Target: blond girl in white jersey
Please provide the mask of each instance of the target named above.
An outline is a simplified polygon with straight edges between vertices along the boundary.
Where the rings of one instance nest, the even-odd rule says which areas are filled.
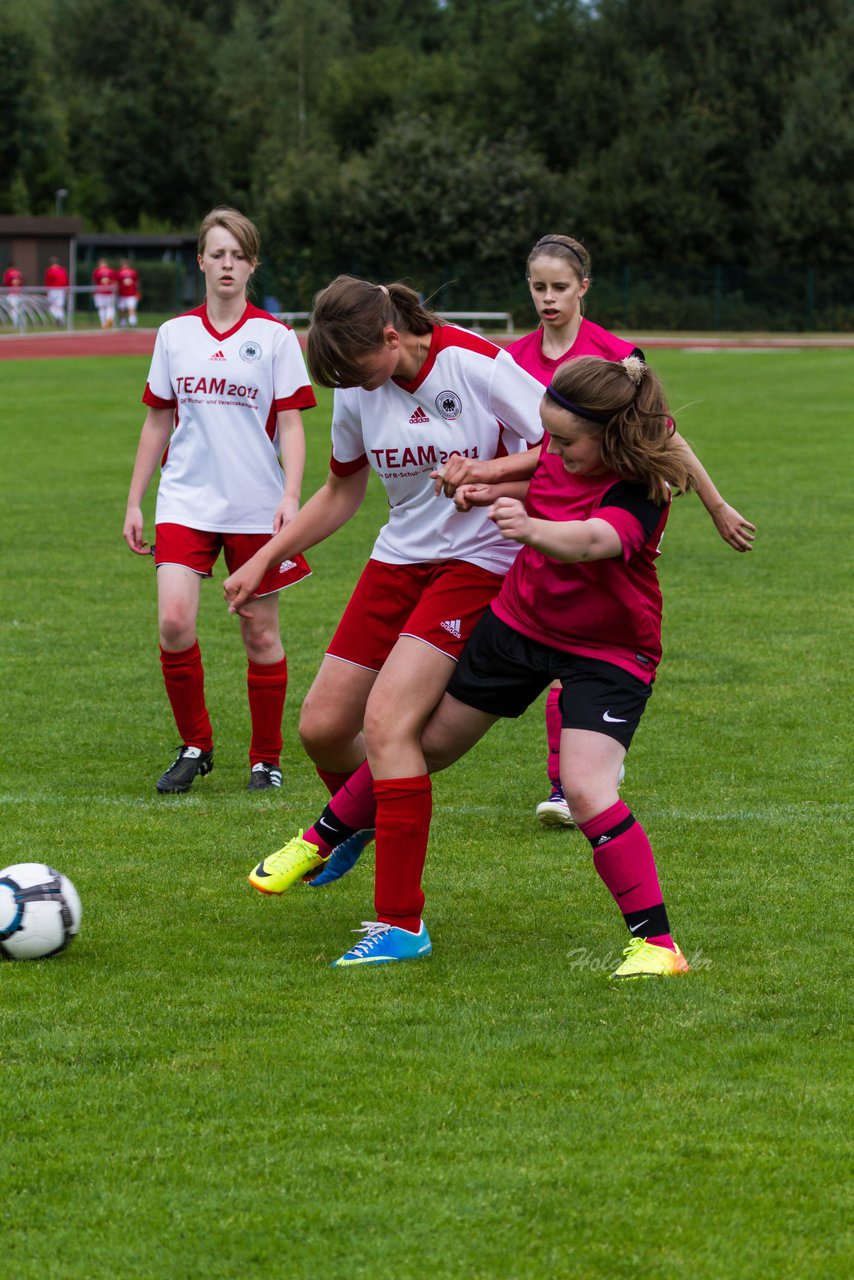
[[[198,263],[207,285],[204,305],[167,323],[159,331],[144,399],[148,412],[142,429],[127,505],[123,536],[136,555],[154,554],[157,571],[158,619],[162,670],[180,741],[177,757],[155,785],[161,793],[183,792],[213,768],[213,732],[206,705],[202,660],[196,632],[201,586],[222,549],[229,571],[237,569],[297,515],[306,452],[301,411],[316,404],[298,342],[290,328],[247,301],[247,289],[259,259],[259,233],[247,217],[232,208],[216,208],[204,219],[199,233]],[[305,560],[281,557],[265,576],[251,617],[242,620],[241,633],[247,659],[247,686],[252,726],[249,788],[260,790],[281,786],[281,722],[287,683],[287,666],[278,627],[278,591],[309,573]],[[153,547],[144,538],[142,499],[162,458]]]

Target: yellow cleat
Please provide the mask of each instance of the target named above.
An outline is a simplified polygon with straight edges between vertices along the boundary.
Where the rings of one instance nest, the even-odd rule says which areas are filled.
[[[658,946],[642,938],[634,938],[623,952],[625,958],[616,970],[610,975],[610,979],[627,979],[658,976],[674,976],[689,972],[690,967],[678,946],[675,952],[666,947]]]
[[[250,884],[262,893],[273,894],[283,893],[309,872],[322,865],[328,860],[320,856],[317,846],[303,839],[303,831],[299,835],[291,839],[279,850],[265,858],[248,877]]]

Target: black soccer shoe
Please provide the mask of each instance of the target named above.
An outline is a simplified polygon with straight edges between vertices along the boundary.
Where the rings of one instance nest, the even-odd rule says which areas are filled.
[[[174,762],[160,778],[156,784],[157,791],[161,793],[182,793],[188,791],[197,775],[204,776],[211,772],[213,765],[213,751],[205,752],[196,747],[185,745],[180,747]]]
[[[251,791],[258,791],[282,787],[282,774],[280,768],[276,765],[264,762],[258,762],[252,768],[250,779],[247,789]]]

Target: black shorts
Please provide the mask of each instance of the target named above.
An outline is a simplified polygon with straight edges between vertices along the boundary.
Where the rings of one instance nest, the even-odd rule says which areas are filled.
[[[495,616],[488,608],[473,630],[446,690],[461,702],[495,716],[517,718],[554,679],[563,684],[560,702],[563,727],[598,732],[615,739],[628,749],[653,687],[615,664],[567,653],[520,634]]]

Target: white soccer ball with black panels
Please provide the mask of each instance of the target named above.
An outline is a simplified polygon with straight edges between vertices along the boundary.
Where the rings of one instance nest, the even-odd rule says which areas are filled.
[[[37,959],[56,955],[68,945],[79,930],[82,912],[79,896],[71,881],[58,871],[43,863],[18,863],[0,870],[0,959]]]

